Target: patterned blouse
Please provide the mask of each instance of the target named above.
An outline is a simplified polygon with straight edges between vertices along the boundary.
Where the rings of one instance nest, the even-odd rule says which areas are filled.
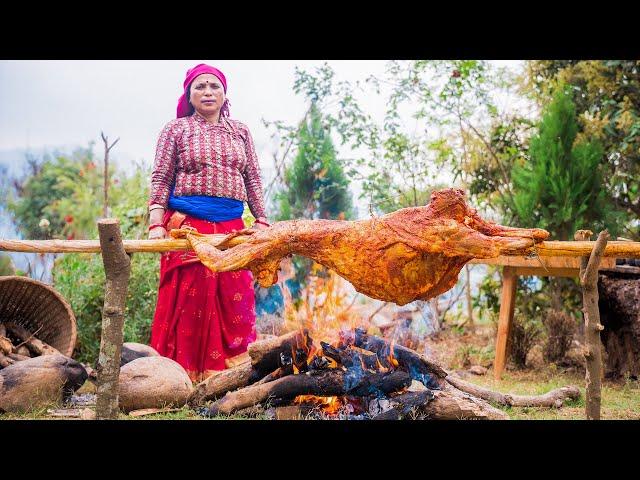
[[[171,190],[175,184],[174,196],[197,195],[205,195],[231,198],[247,202],[254,217],[265,217],[262,186],[259,165],[252,137],[247,126],[236,120],[222,118],[218,124],[209,123],[202,117],[194,113],[190,116],[172,120],[161,131],[157,145],[154,166],[151,178],[151,190],[149,204],[159,204],[166,208]]]

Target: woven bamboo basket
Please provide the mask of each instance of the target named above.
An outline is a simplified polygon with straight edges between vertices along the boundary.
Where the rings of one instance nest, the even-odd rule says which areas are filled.
[[[42,341],[50,345],[68,357],[72,356],[76,341],[77,334],[75,317],[69,304],[55,289],[41,282],[26,277],[16,276],[2,276],[0,280],[0,323],[13,322],[20,324]]]

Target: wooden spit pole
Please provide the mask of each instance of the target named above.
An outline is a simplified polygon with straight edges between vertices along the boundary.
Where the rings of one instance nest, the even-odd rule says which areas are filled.
[[[0,251],[38,253],[100,253],[100,242],[96,240],[16,240],[0,239]],[[536,254],[542,257],[582,257],[590,255],[595,245],[596,241],[547,241],[537,244],[532,250],[532,254]],[[187,239],[160,239],[156,240],[123,240],[124,249],[126,253],[181,251],[190,249]],[[640,242],[613,241],[607,243],[603,257],[630,258],[640,258]],[[230,247],[238,245],[250,239],[250,235],[237,236],[228,243]],[[220,242],[227,236],[223,234],[214,234],[209,236]]]

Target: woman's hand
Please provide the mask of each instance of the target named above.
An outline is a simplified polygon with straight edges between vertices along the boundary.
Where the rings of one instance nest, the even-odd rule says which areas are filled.
[[[148,239],[161,239],[168,238],[167,230],[163,227],[161,225],[150,230],[148,235]]]
[[[256,230],[260,230],[268,228],[271,226],[265,217],[259,217],[253,224],[251,228]]]

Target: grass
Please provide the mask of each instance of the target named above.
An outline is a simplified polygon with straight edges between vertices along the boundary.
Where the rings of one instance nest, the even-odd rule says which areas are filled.
[[[579,399],[566,402],[561,409],[528,407],[507,407],[494,405],[507,413],[511,419],[526,420],[585,420],[585,380],[583,375],[572,373],[561,372],[552,367],[548,367],[544,369],[521,371],[508,371],[504,372],[500,381],[494,380],[491,369],[486,376],[467,378],[467,381],[501,392],[525,395],[544,394],[551,390],[568,385],[574,385],[580,389],[581,395]],[[601,418],[609,420],[616,419],[628,420],[633,419],[640,420],[640,382],[631,380],[615,382],[605,380],[602,385]]]

